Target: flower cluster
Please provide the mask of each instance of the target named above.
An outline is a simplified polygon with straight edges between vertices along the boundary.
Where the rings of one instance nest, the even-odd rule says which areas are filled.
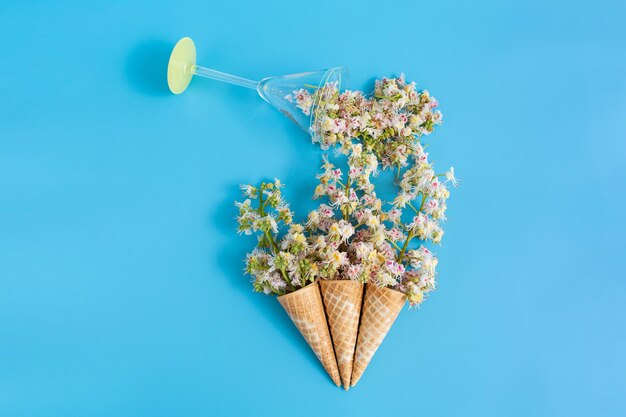
[[[318,278],[331,279],[341,274],[341,270],[346,264],[347,254],[343,248],[356,231],[349,221],[335,218],[335,210],[332,206],[321,204],[318,209],[310,213],[306,224],[293,223],[292,214],[284,200],[280,191],[281,183],[277,180],[272,183],[262,183],[259,188],[244,184],[241,188],[246,199],[236,203],[239,209],[238,221],[240,233],[250,234],[257,232],[259,239],[257,247],[247,256],[245,271],[253,277],[254,290],[262,292],[281,295],[304,286]]]
[[[424,246],[409,250],[409,243],[414,239],[439,243],[443,234],[439,223],[445,218],[446,199],[449,193],[446,184],[455,181],[452,171],[437,176],[431,168],[404,172],[399,196],[406,195],[402,205],[394,201],[388,210],[383,210],[383,202],[377,196],[369,178],[377,167],[376,157],[359,151],[360,144],[355,144],[345,171],[325,159],[314,197],[326,200],[310,213],[304,223],[293,223],[293,215],[281,195],[281,182],[263,183],[259,187],[241,186],[246,200],[237,204],[239,208],[239,232],[248,234],[259,233],[258,247],[246,259],[246,272],[253,276],[254,290],[281,295],[302,287],[318,278],[327,279],[351,279],[391,288],[404,292],[411,305],[418,305],[424,299],[424,295],[435,288],[435,269],[438,259]],[[409,208],[415,212],[404,222],[403,208]],[[410,202],[415,198],[421,201],[419,209]]]
[[[426,247],[421,246],[417,249],[409,249],[411,241],[415,239],[425,242],[440,243],[443,235],[441,224],[445,219],[446,201],[449,195],[448,184],[457,185],[453,169],[443,174],[436,174],[423,149],[414,156],[412,167],[404,172],[398,196],[390,205],[388,210],[383,209],[383,203],[377,196],[369,180],[374,165],[372,155],[358,152],[360,144],[353,144],[357,155],[361,155],[361,159],[355,157],[355,150],[350,154],[346,181],[342,183],[343,171],[325,160],[322,174],[318,176],[320,183],[316,189],[315,197],[326,196],[333,207],[321,206],[326,209],[337,208],[343,220],[350,223],[357,232],[338,249],[346,251],[346,260],[337,278],[354,279],[396,289],[405,293],[411,305],[418,305],[423,299],[425,294],[435,288],[435,268],[438,261]],[[323,233],[327,230],[324,223],[332,223],[334,219],[326,217],[320,222],[318,213],[314,212],[309,215],[307,226],[311,234]],[[372,161],[369,170],[362,165],[363,154]],[[419,208],[412,203],[419,200]],[[403,214],[403,209],[412,213]],[[358,174],[355,178],[351,173]]]
[[[320,122],[312,126],[323,148],[336,147],[339,153],[347,156],[347,166],[341,167],[324,157],[313,198],[324,200],[302,223],[294,223],[292,213],[282,197],[280,182],[262,183],[258,188],[247,185],[242,187],[246,200],[239,204],[239,232],[249,234],[256,232],[259,236],[258,246],[246,259],[246,272],[252,276],[255,290],[275,294],[284,294],[302,287],[317,279],[352,279],[404,292],[411,306],[419,305],[427,293],[435,289],[437,258],[424,244],[441,242],[450,187],[458,184],[453,169],[437,174],[421,142],[421,137],[430,133],[441,121],[441,113],[435,109],[439,103],[425,91],[417,92],[414,83],[406,83],[402,77],[377,81],[373,97],[368,98],[361,92],[347,91],[340,94],[335,84],[329,84],[312,94],[304,89],[294,91],[290,97],[305,114],[316,112],[314,119]],[[383,202],[377,195],[372,180],[378,170],[396,166],[398,191],[393,201]],[[423,242],[418,245],[411,245],[415,241]]]
[[[442,113],[436,109],[439,103],[427,90],[417,91],[415,82],[407,83],[403,75],[397,78],[384,78],[375,82],[374,93],[367,96],[363,92],[347,90],[340,94],[336,83],[330,83],[312,92],[305,89],[296,90],[285,98],[294,102],[308,116],[311,111],[315,112],[314,122],[311,127],[314,140],[319,142],[324,150],[334,145],[345,146],[355,139],[363,143],[366,151],[374,154],[380,161],[383,168],[392,167],[400,169],[408,165],[409,157],[417,151],[414,147],[417,139],[432,132],[436,126],[442,123]],[[318,104],[312,109],[314,103]]]

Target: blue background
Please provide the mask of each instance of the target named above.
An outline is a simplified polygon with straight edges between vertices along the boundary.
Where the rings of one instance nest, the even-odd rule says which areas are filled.
[[[550,416],[623,416],[626,412],[625,166],[626,162],[626,7],[623,2],[502,1],[468,2],[270,2],[142,1],[73,2],[1,1],[0,7],[0,416],[100,416],[299,415]],[[321,154],[304,133],[249,90],[197,78],[183,96],[170,95],[165,84],[165,67],[171,46],[183,35],[195,39],[200,64],[254,79],[338,65],[351,68],[350,88],[370,88],[372,77],[404,73],[439,99],[446,123],[430,138],[432,158],[441,170],[453,165],[464,182],[451,196],[444,244],[440,249],[439,288],[417,312],[403,312],[357,387],[347,393],[334,387],[275,299],[252,292],[240,262],[254,241],[236,237],[233,202],[238,195],[237,184],[278,177],[287,183],[286,195],[300,216],[308,209]]]

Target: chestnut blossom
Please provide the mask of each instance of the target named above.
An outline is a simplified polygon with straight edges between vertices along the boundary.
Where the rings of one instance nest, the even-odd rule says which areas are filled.
[[[238,233],[259,235],[257,247],[246,257],[246,273],[251,274],[254,290],[268,294],[284,294],[302,288],[317,279],[351,279],[404,292],[411,306],[418,306],[435,287],[437,259],[425,244],[441,244],[449,194],[448,186],[458,186],[453,167],[443,174],[437,174],[421,140],[443,122],[438,101],[426,90],[419,91],[402,76],[395,78],[384,78],[375,82],[373,95],[357,91],[338,92],[337,83],[330,83],[316,90],[298,89],[287,96],[303,113],[315,115],[311,128],[314,139],[324,149],[333,148],[336,159],[331,160],[325,155],[312,198],[323,200],[317,208],[309,212],[303,222],[299,223],[281,194],[282,184],[278,180],[258,186],[242,185],[243,202],[238,203]],[[378,198],[373,180],[380,168],[397,170],[396,180],[397,192],[388,202]]]

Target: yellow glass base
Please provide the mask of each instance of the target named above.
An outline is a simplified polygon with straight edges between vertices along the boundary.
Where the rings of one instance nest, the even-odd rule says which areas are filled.
[[[178,41],[172,52],[169,60],[167,77],[169,89],[175,94],[179,94],[185,91],[191,81],[193,74],[193,68],[196,63],[196,49],[193,41],[188,36]]]

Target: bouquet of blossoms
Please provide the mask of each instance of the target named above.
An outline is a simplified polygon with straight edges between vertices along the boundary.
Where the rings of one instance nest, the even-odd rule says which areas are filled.
[[[310,128],[313,140],[320,143],[323,150],[335,145],[342,151],[356,140],[363,144],[366,150],[374,154],[385,168],[392,167],[396,168],[399,175],[402,168],[408,165],[410,157],[417,151],[414,146],[417,139],[432,132],[436,126],[442,124],[442,114],[437,108],[439,103],[427,90],[417,91],[415,82],[407,83],[403,75],[397,78],[385,78],[376,81],[373,94],[367,95],[360,91],[347,90],[340,94],[336,83],[328,83],[322,87],[309,89],[302,88],[285,98],[295,102],[297,108],[306,114],[314,112],[314,123]]]
[[[242,186],[245,201],[239,203],[239,233],[258,234],[258,245],[246,258],[246,273],[251,274],[255,291],[278,295],[278,299],[316,354],[335,383],[347,389],[357,383],[406,301],[413,307],[418,306],[435,286],[435,270],[438,259],[424,246],[411,244],[416,241],[440,243],[443,235],[441,224],[445,219],[448,184],[458,184],[452,168],[444,173],[436,173],[419,138],[441,122],[441,113],[433,110],[438,103],[425,92],[416,92],[414,84],[407,84],[400,78],[377,81],[373,99],[358,92],[347,91],[341,94],[330,86],[310,95],[302,90],[294,91],[293,96],[304,113],[311,110],[306,105],[313,100],[319,100],[318,111],[324,111],[318,137],[323,148],[336,147],[339,153],[347,155],[347,167],[342,169],[325,157],[313,197],[324,201],[300,223],[293,222],[293,214],[282,197],[280,181]],[[377,195],[371,180],[378,170],[392,167],[398,170],[397,179],[398,191],[394,200],[385,204]]]

